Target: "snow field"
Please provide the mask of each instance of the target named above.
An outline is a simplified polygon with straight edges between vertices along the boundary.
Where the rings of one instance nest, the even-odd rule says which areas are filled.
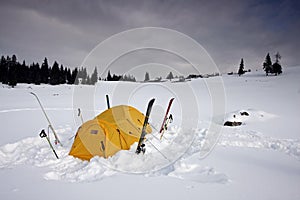
[[[42,198],[46,199],[63,198],[82,199],[81,192],[87,190],[91,198],[99,198],[99,186],[103,198],[120,199],[120,193],[111,192],[113,185],[123,191],[122,197],[126,196],[138,182],[146,186],[135,194],[146,199],[161,198],[180,199],[184,198],[193,199],[201,198],[212,199],[299,199],[300,159],[299,111],[300,101],[300,71],[297,67],[286,69],[282,76],[266,77],[255,72],[239,77],[223,75],[226,98],[224,116],[217,116],[224,121],[229,120],[241,121],[243,125],[235,127],[223,127],[221,121],[214,121],[212,111],[214,107],[205,81],[215,82],[214,78],[193,80],[186,83],[158,83],[153,84],[100,82],[96,88],[81,86],[52,86],[18,85],[14,90],[2,84],[0,90],[0,119],[1,123],[0,144],[0,173],[2,190],[0,195],[5,199],[31,199]],[[105,94],[110,94],[112,105],[129,104],[145,112],[147,101],[154,96],[156,101],[151,114],[151,123],[154,133],[147,138],[145,155],[135,155],[136,144],[128,151],[121,151],[109,159],[94,157],[90,162],[84,161],[68,156],[76,131],[81,122],[77,115],[77,107],[82,108],[84,120],[88,120],[106,109]],[[47,130],[47,123],[30,91],[38,94],[53,125],[64,145],[54,147],[60,159],[56,159],[46,140],[37,136],[42,129]],[[157,131],[162,119],[167,102],[175,95],[174,105],[171,110],[174,119],[163,140],[159,141]],[[51,192],[62,188],[59,197]],[[249,116],[241,116],[240,112],[249,112]],[[94,100],[85,105],[87,98]],[[216,145],[211,145],[214,141],[218,141]],[[210,129],[213,125],[217,129]]]

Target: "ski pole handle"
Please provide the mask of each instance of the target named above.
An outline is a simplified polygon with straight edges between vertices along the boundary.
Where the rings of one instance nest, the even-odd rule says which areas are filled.
[[[39,135],[41,138],[47,137],[47,133],[46,135],[44,128]]]
[[[44,129],[43,129],[39,135],[41,138],[46,138],[50,147],[55,155],[58,160],[59,158],[57,154],[50,141],[49,138],[48,138],[46,133]]]

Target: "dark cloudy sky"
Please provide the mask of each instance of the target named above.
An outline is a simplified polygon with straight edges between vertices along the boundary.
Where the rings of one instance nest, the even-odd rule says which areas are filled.
[[[0,0],[0,55],[7,55],[16,54],[20,61],[25,59],[28,63],[34,61],[41,62],[46,55],[51,65],[55,59],[66,66],[79,67],[87,54],[99,43],[112,35],[129,29],[141,27],[162,27],[176,30],[185,34],[194,39],[206,49],[220,69],[224,71],[237,68],[242,57],[245,59],[246,68],[260,68],[267,52],[273,56],[278,50],[282,56],[282,65],[291,66],[299,65],[300,51],[300,1],[278,0],[270,0],[266,1],[260,0],[249,1],[237,0],[209,0],[205,1],[199,0],[161,0],[147,1],[137,0],[133,1],[117,0],[106,1],[102,0],[67,0],[63,1],[55,0]]]

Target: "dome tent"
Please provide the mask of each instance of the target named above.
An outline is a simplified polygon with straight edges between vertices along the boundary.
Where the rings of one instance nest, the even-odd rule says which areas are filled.
[[[121,150],[128,150],[133,143],[138,142],[141,136],[142,129],[144,120],[146,116],[136,109],[130,106],[124,105],[120,105],[108,109],[94,118],[93,120],[90,120],[81,125],[78,130],[75,137],[74,142],[69,153],[69,155],[79,158],[83,160],[90,160],[92,157],[97,156],[108,158],[116,153]],[[152,130],[149,124],[147,124],[146,131],[147,135],[153,131]]]

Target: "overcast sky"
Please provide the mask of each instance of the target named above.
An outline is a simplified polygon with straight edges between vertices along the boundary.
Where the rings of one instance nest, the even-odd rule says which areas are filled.
[[[47,57],[51,65],[55,60],[69,67],[78,67],[93,48],[106,39],[113,35],[129,29],[144,27],[162,27],[182,32],[195,40],[205,48],[220,69],[224,71],[236,70],[242,57],[244,59],[246,68],[254,69],[261,66],[267,51],[274,59],[274,55],[278,50],[282,56],[282,65],[287,66],[299,65],[300,51],[300,4],[298,0],[293,1],[275,0],[264,1],[260,0],[252,1],[235,0],[217,1],[187,0],[183,1],[167,0],[144,1],[140,0],[133,1],[117,0],[106,1],[88,0],[67,0],[63,1],[55,0],[0,0],[0,55],[9,55],[16,54],[19,60],[25,59],[28,63],[35,61],[42,62],[43,58]]]

